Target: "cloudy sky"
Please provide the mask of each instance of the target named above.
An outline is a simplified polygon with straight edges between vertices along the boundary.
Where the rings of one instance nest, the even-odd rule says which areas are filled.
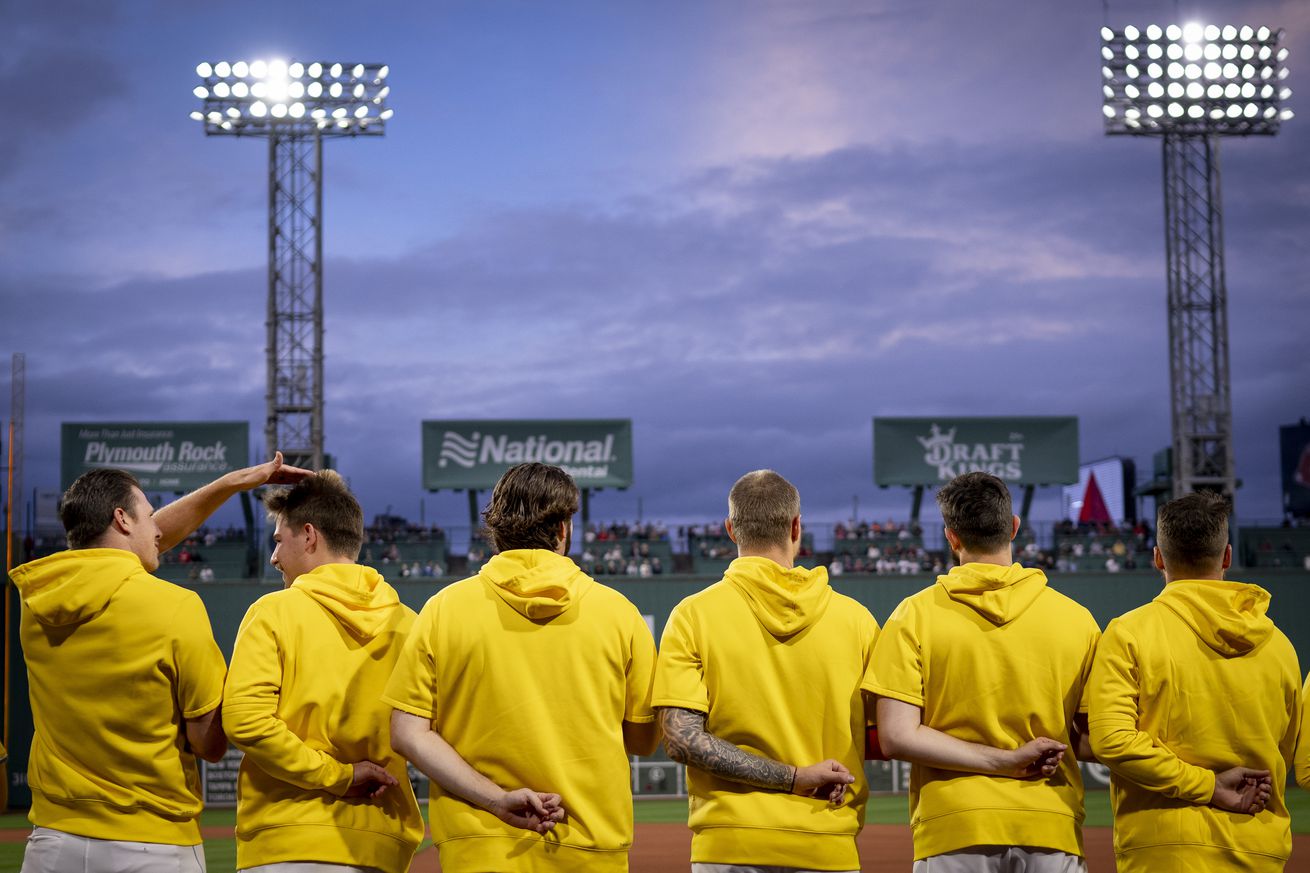
[[[60,421],[243,419],[262,440],[268,148],[261,142],[207,137],[189,117],[197,61],[338,58],[389,63],[395,116],[385,137],[326,145],[326,440],[367,507],[456,523],[466,517],[464,495],[425,495],[420,486],[419,421],[426,418],[627,417],[634,420],[637,480],[632,490],[599,495],[595,517],[696,518],[721,516],[727,488],[741,471],[770,465],[797,482],[812,521],[872,514],[906,516],[909,494],[872,485],[871,418],[875,415],[1078,415],[1083,461],[1124,454],[1144,468],[1170,438],[1160,142],[1103,136],[1097,29],[1182,19],[1286,27],[1296,109],[1310,55],[1310,5],[1301,0],[1187,2],[939,0],[600,2],[230,3],[49,2],[0,2],[0,82],[9,122],[0,136],[0,415],[8,419],[8,354],[27,353],[26,485],[56,488]],[[1222,159],[1240,515],[1279,516],[1277,427],[1310,413],[1310,105],[1275,138],[1225,141]],[[1039,499],[1037,515],[1055,514],[1056,492]]]

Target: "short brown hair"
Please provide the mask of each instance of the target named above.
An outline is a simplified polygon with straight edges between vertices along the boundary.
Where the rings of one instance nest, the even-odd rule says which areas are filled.
[[[59,515],[66,532],[69,547],[73,549],[87,548],[104,534],[113,522],[115,509],[121,508],[135,520],[133,490],[139,488],[139,482],[131,473],[116,469],[95,469],[81,475],[61,497]]]
[[[971,552],[992,553],[1004,548],[1012,540],[1013,528],[1012,498],[1008,487],[999,477],[983,472],[975,471],[958,475],[938,491],[936,499],[941,511],[945,526],[958,536],[964,548]]]
[[[364,541],[364,521],[362,508],[338,472],[331,470],[324,470],[302,480],[291,488],[272,490],[265,494],[263,501],[271,519],[283,518],[288,527],[298,527],[307,523],[312,525],[322,536],[329,550],[334,554],[357,560]]]
[[[578,511],[579,491],[572,478],[559,467],[536,462],[516,465],[505,472],[494,487],[490,502],[483,514],[484,523],[498,551],[521,549],[556,549],[559,542],[559,527]]]
[[[1172,569],[1202,569],[1221,560],[1228,542],[1230,504],[1227,498],[1217,493],[1203,491],[1189,494],[1169,502],[1159,508],[1157,520],[1157,542],[1166,565]]]
[[[730,491],[728,499],[729,519],[737,545],[748,548],[759,548],[784,544],[790,542],[791,522],[800,515],[800,496],[798,491],[789,481],[773,470],[763,469],[750,472],[739,478]]]

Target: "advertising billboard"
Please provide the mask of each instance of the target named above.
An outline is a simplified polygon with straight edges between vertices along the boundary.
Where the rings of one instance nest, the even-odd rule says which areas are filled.
[[[97,468],[123,469],[134,474],[145,491],[191,491],[226,473],[249,465],[249,422],[223,422],[130,422],[63,423],[61,429],[61,488],[66,490],[79,475]]]
[[[1281,464],[1284,511],[1295,518],[1310,518],[1310,423],[1303,418],[1299,423],[1280,427]]]
[[[633,457],[631,420],[430,420],[422,422],[422,465],[423,487],[428,490],[491,488],[505,471],[515,464],[536,461],[560,466],[573,477],[579,488],[625,488],[632,484]]]
[[[1069,416],[1020,417],[940,417],[877,417],[873,418],[874,480],[877,485],[940,485],[963,473],[978,470],[988,472],[1013,485],[1046,485],[1075,483],[1078,479],[1078,418]]]
[[[1130,459],[1115,457],[1079,466],[1079,483],[1062,488],[1062,514],[1065,519],[1081,524],[1125,526],[1136,522],[1134,494],[1136,486],[1135,463]]]

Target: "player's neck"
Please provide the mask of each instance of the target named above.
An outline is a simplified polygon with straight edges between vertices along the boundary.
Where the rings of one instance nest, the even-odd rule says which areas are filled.
[[[1225,581],[1225,572],[1224,568],[1212,569],[1180,568],[1178,572],[1171,572],[1167,567],[1163,573],[1166,584],[1183,580]]]
[[[790,548],[773,548],[749,549],[738,547],[738,557],[752,557],[767,558],[785,569],[791,569],[794,565],[794,558]]]
[[[960,564],[974,563],[995,565],[1009,568],[1013,563],[1013,557],[1010,549],[1001,552],[985,553],[978,553],[962,550],[957,555]]]

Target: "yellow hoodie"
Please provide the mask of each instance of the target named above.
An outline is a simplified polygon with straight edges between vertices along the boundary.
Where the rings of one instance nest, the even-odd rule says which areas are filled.
[[[1270,594],[1257,586],[1235,582],[1190,580],[1170,582],[1153,601],[1110,622],[1093,668],[1090,716],[1091,741],[1098,758],[1111,768],[1116,850],[1121,870],[1156,870],[1165,858],[1198,870],[1236,865],[1280,870],[1291,849],[1290,821],[1284,800],[1284,788],[1298,729],[1301,676],[1291,644],[1266,615]],[[1206,806],[1213,795],[1215,774],[1238,765],[1272,770],[1274,792],[1266,809],[1256,816],[1239,815]]]
[[[352,564],[326,564],[298,577],[288,589],[263,596],[251,606],[239,628],[224,696],[223,721],[230,741],[245,753],[238,780],[237,869],[288,861],[310,861],[380,868],[388,873],[406,871],[424,832],[404,759],[392,751],[389,741],[390,707],[378,700],[416,616],[398,600],[396,592],[374,569]],[[352,762],[368,759],[385,767],[400,782],[376,800],[343,796],[353,778]]]
[[[1039,736],[1068,742],[1075,713],[1086,710],[1085,688],[1100,630],[1087,609],[1048,587],[1041,570],[970,562],[954,568],[934,585],[902,601],[886,623],[875,650],[864,690],[921,707],[923,724],[966,741],[1012,750]],[[1056,774],[1046,780],[1026,780],[911,766],[910,807],[916,860],[977,845],[1020,845],[1082,855],[1083,786],[1077,762],[1069,751]]]
[[[654,717],[649,703],[656,648],[644,618],[623,595],[588,578],[568,557],[537,549],[505,551],[494,556],[476,576],[446,587],[425,604],[382,700],[400,710],[432,720],[437,731],[477,770],[505,790],[523,787],[560,794],[568,817],[546,836],[518,829],[432,784],[429,805],[431,826],[443,869],[455,871],[625,871],[632,838],[632,806],[629,765],[622,738],[622,723],[650,723]]]
[[[33,798],[29,817],[33,824],[91,838],[189,845],[202,842],[197,819],[203,805],[196,759],[186,747],[184,719],[202,716],[219,706],[225,667],[202,602],[195,593],[150,576],[133,553],[117,549],[81,549],[62,552],[20,566],[10,573],[22,601],[20,636],[27,666],[35,732],[27,775]]]
[[[794,765],[805,766],[832,757],[844,764],[856,777],[844,804],[835,807],[822,800],[769,791],[722,779],[692,766],[688,770],[692,862],[795,867],[816,870],[851,870],[860,867],[855,838],[861,829],[868,788],[863,769],[865,721],[860,685],[878,633],[878,623],[863,605],[830,589],[825,569],[784,568],[765,557],[743,557],[732,561],[722,581],[684,600],[672,611],[661,641],[653,705],[707,712],[706,731],[751,753]]]
[[[1295,755],[1295,777],[1298,784],[1303,788],[1310,790],[1310,674],[1308,674],[1301,698],[1302,708],[1301,722],[1297,747]]]

